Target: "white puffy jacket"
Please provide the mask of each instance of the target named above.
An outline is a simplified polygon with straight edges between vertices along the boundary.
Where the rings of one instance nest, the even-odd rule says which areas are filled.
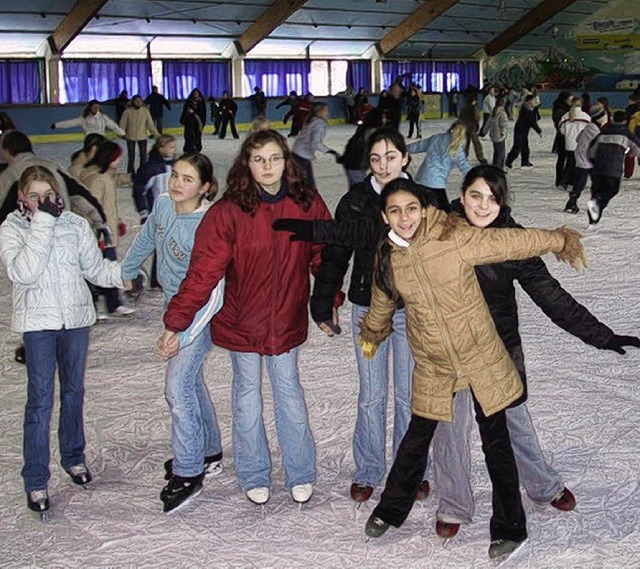
[[[559,123],[558,128],[560,132],[565,138],[565,147],[567,151],[572,152],[576,151],[577,140],[578,136],[587,125],[591,124],[591,119],[590,115],[577,108],[574,119],[571,119],[571,111],[564,114]]]
[[[17,332],[81,328],[95,323],[96,316],[92,296],[85,279],[99,286],[123,288],[120,264],[103,259],[94,234],[87,221],[74,213],[65,211],[58,218],[41,211],[36,211],[31,222],[17,211],[10,214],[0,228],[0,257],[13,284],[13,300],[12,329]]]

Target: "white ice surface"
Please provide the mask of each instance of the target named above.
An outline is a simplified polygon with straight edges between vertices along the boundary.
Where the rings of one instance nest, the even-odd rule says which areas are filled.
[[[13,351],[21,339],[9,330],[10,288],[3,270],[0,284],[5,300],[0,311],[0,494],[0,566],[33,567],[398,568],[493,568],[487,556],[491,494],[477,434],[473,432],[473,482],[477,501],[475,519],[445,546],[434,530],[437,488],[425,504],[416,506],[401,529],[392,530],[374,543],[365,544],[363,528],[382,488],[357,512],[347,494],[352,470],[351,439],[355,419],[357,383],[348,304],[341,311],[343,335],[329,339],[312,323],[308,341],[300,351],[300,370],[318,452],[317,483],[312,501],[300,512],[285,492],[269,387],[265,379],[264,415],[273,458],[272,495],[264,516],[242,496],[234,474],[231,434],[229,357],[224,350],[213,348],[206,365],[206,379],[215,403],[223,438],[225,471],[207,482],[203,492],[185,509],[169,517],[161,512],[159,493],[164,483],[162,463],[170,454],[170,418],[163,394],[163,362],[153,353],[162,315],[162,295],[147,292],[138,303],[138,313],[130,320],[97,325],[92,329],[86,380],[85,415],[88,463],[96,480],[85,489],[72,485],[60,466],[56,435],[57,411],[52,422],[51,499],[55,517],[45,524],[27,510],[20,476],[23,408],[26,395],[26,369],[13,361]],[[626,356],[591,348],[556,327],[521,293],[521,330],[526,356],[530,391],[529,406],[545,453],[579,501],[575,511],[567,514],[522,498],[528,519],[529,541],[503,566],[529,568],[640,568],[639,349],[631,349]],[[586,213],[573,216],[562,212],[567,194],[553,187],[555,155],[550,153],[552,124],[545,118],[543,140],[532,134],[532,171],[514,170],[509,176],[514,196],[514,217],[524,225],[551,228],[566,224],[584,232],[592,269],[579,274],[548,256],[549,269],[579,301],[620,334],[638,334],[640,317],[640,223],[640,176],[623,182],[621,194],[612,201],[597,229],[587,232]],[[320,157],[314,165],[320,190],[332,212],[346,188],[344,175],[331,157]],[[240,142],[207,137],[204,145],[222,182]],[[128,189],[120,190],[121,211],[131,229],[120,252],[124,251],[138,223]],[[39,145],[38,153],[65,163],[77,144]],[[341,151],[353,129],[341,126],[329,129],[328,144]],[[425,124],[425,135],[445,130],[447,121],[434,121]],[[461,179],[456,173],[450,180],[450,197],[454,198]],[[588,190],[579,203],[585,209]]]

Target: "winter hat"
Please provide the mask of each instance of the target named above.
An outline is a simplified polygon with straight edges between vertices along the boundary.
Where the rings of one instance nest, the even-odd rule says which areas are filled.
[[[593,121],[595,121],[605,115],[605,110],[602,105],[598,104],[591,106],[589,110],[589,114]]]

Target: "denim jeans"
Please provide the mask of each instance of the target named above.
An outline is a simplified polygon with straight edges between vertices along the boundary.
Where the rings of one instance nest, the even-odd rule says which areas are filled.
[[[388,374],[390,347],[393,351],[393,363],[394,423],[392,448],[394,457],[411,420],[411,381],[414,365],[406,334],[406,318],[404,309],[396,311],[393,317],[393,331],[390,337],[380,344],[374,358],[370,360],[363,357],[360,347],[356,343],[355,350],[359,376],[359,391],[356,423],[353,438],[353,453],[356,469],[352,479],[356,483],[375,487],[381,482],[387,472],[386,461],[386,417],[389,381]],[[352,329],[355,342],[360,333],[359,324],[369,308],[353,304],[352,309]]]
[[[220,433],[214,407],[203,377],[203,362],[211,346],[210,326],[206,326],[193,342],[179,351],[177,355],[170,359],[167,366],[165,384],[165,396],[172,415],[172,430],[173,472],[181,477],[194,477],[203,472],[204,457],[219,454],[222,450]]]
[[[236,471],[241,488],[245,491],[258,487],[270,487],[271,460],[262,413],[263,407],[261,385],[262,362],[264,361],[271,385],[274,401],[274,411],[276,431],[281,452],[285,477],[284,489],[289,490],[296,485],[316,482],[316,456],[315,445],[309,424],[304,394],[299,378],[297,366],[298,347],[278,356],[262,356],[256,353],[230,352],[233,371],[232,394],[232,425],[234,456]]]
[[[500,168],[504,169],[505,164],[506,146],[505,140],[498,142],[493,142],[493,148],[494,152],[493,154],[492,165]]]
[[[471,472],[469,442],[472,412],[471,408],[472,398],[469,389],[457,393],[454,399],[454,423],[441,422],[437,428],[433,443],[434,480],[440,497],[439,507],[436,515],[439,520],[450,523],[466,523],[471,521],[474,511],[474,498],[470,482]],[[553,497],[564,485],[560,475],[546,462],[527,408],[524,403],[516,407],[505,409],[506,420],[520,481],[528,495],[535,502],[546,503],[551,501]],[[524,375],[524,363],[520,347],[510,351],[519,372]]]
[[[54,395],[54,381],[57,362],[60,385],[60,407],[58,436],[62,467],[66,470],[75,465],[85,462],[85,444],[83,416],[84,379],[89,337],[89,327],[28,332],[23,334],[27,363],[27,402],[25,407],[23,449],[24,465],[21,473],[24,481],[25,492],[46,489],[50,476],[49,464],[50,460],[49,432]]]

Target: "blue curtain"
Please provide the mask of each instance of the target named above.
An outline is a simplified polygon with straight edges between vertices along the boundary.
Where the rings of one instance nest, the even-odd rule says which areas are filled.
[[[398,77],[402,78],[404,86],[408,87],[413,83],[420,85],[423,91],[436,92],[446,92],[455,87],[459,90],[463,90],[469,85],[479,86],[479,62],[475,61],[459,62],[435,61],[383,61],[383,88],[387,90]]]
[[[347,71],[346,84],[351,85],[356,92],[361,88],[365,89],[367,93],[371,91],[371,61],[367,60],[348,60],[347,65]]]
[[[84,102],[94,99],[102,101],[113,99],[123,90],[127,91],[130,98],[134,95],[139,94],[144,98],[150,93],[152,81],[151,70],[151,62],[147,60],[63,60],[63,77],[68,102]]]
[[[38,60],[0,60],[0,104],[36,104],[41,102],[41,93],[40,64]]]
[[[251,95],[255,86],[259,86],[264,91],[266,96],[271,97],[288,95],[290,91],[294,90],[300,95],[309,92],[309,77],[311,66],[310,60],[245,60],[244,65],[245,73],[243,79],[243,97]]]
[[[233,96],[230,78],[230,61],[183,61],[163,60],[163,93],[169,99],[186,99],[194,88],[199,88],[206,100],[210,95],[218,99],[224,91],[228,91],[230,96]]]

